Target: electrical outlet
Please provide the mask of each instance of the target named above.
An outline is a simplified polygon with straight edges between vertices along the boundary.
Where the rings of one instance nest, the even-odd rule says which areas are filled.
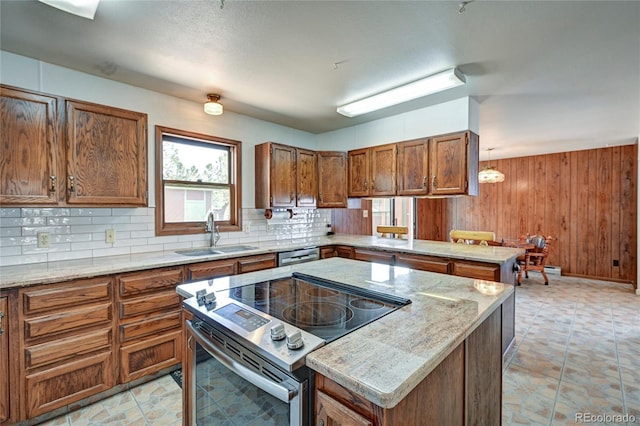
[[[243,229],[244,233],[250,233],[250,225],[248,222],[247,224],[243,224]]]
[[[40,248],[49,248],[50,246],[50,237],[49,233],[43,232],[37,234],[37,247]]]
[[[368,218],[368,209],[367,211],[366,209],[362,211],[362,214],[363,218]]]
[[[115,243],[116,239],[116,231],[113,229],[109,229],[105,230],[105,242],[108,243]]]

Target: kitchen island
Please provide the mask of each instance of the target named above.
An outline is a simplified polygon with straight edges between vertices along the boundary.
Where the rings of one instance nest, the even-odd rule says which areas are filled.
[[[335,413],[354,412],[356,416],[367,418],[366,404],[370,403],[371,416],[380,419],[400,419],[397,414],[402,411],[402,419],[409,422],[411,416],[428,418],[439,410],[444,417],[437,415],[436,419],[459,419],[452,422],[457,425],[460,418],[475,424],[498,424],[500,418],[501,402],[501,349],[500,338],[502,305],[514,292],[512,285],[337,258],[206,281],[179,285],[176,291],[185,298],[194,295],[198,290],[217,291],[261,281],[282,278],[296,272],[412,299],[411,303],[310,353],[306,359],[307,366],[316,371],[316,416],[336,420]],[[415,401],[434,401],[431,414],[423,412],[427,406],[415,406]],[[347,402],[361,399],[362,403],[346,406]],[[341,407],[335,412],[336,404]]]

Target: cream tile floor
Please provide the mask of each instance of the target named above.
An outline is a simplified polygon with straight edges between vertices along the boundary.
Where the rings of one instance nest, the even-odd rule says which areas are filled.
[[[635,295],[631,286],[569,277],[550,276],[550,285],[545,287],[539,274],[533,274],[516,290],[516,344],[507,355],[504,369],[503,388],[503,425],[570,425],[586,423],[588,415],[593,424],[640,424],[640,296]],[[47,422],[43,425],[181,425],[181,390],[169,375]],[[632,421],[612,417],[626,414]],[[583,414],[583,422],[575,416]]]

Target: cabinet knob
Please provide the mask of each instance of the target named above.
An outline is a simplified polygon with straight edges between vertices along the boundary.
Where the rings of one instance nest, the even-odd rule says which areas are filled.
[[[364,189],[367,190],[368,188],[368,182],[366,179],[364,182]]]
[[[426,188],[427,186],[427,176],[424,176],[423,179],[423,187]]]
[[[69,176],[68,178],[69,182],[69,191],[70,193],[74,193],[75,191],[75,179],[73,176]]]
[[[57,179],[56,176],[50,176],[50,191],[51,193],[55,193],[56,191],[56,183]]]
[[[4,316],[4,312],[0,311],[0,334],[1,336],[4,332],[4,330],[2,326],[2,321]]]
[[[324,426],[324,422],[323,419],[319,419],[318,422],[318,426]]]
[[[437,185],[437,179],[435,175],[433,175],[432,178],[432,190],[435,190]]]

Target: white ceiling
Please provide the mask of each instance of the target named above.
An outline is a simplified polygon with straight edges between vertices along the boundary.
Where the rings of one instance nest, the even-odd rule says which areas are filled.
[[[492,159],[635,143],[640,133],[640,1],[473,1],[462,15],[458,13],[458,1],[253,1],[225,0],[223,9],[219,0],[185,1],[102,0],[93,21],[68,14],[36,1],[0,1],[0,49],[202,103],[208,93],[220,93],[225,109],[314,133],[322,133],[464,96],[473,96],[480,104],[480,149],[493,148]],[[336,113],[336,106],[452,67],[456,66],[467,75],[468,85],[356,118],[347,118]]]

